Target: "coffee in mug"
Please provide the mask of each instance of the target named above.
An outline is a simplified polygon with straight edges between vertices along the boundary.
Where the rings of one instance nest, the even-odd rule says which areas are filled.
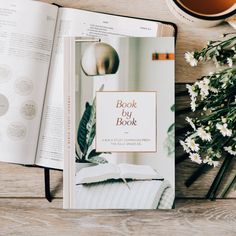
[[[211,27],[216,25],[222,22],[226,18],[236,14],[236,0],[166,0],[167,4],[174,15],[180,20],[185,23],[196,26],[203,27]]]

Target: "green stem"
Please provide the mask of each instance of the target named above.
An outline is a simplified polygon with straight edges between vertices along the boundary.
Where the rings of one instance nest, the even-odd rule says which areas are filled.
[[[230,41],[230,44],[228,45],[230,45],[232,41],[236,40],[236,37],[233,37],[225,41],[220,41],[220,43],[213,45],[210,46],[204,49],[203,48],[203,52],[202,50],[204,57],[206,55],[208,51],[214,48],[218,48],[216,47],[224,45],[222,46],[224,46],[228,44]]]
[[[233,187],[236,182],[236,174],[232,177],[234,178],[231,178],[229,182],[228,182],[223,190],[220,195],[220,198],[224,198],[232,187]]]
[[[207,199],[211,199],[211,200],[215,199],[217,191],[229,166],[233,158],[231,156],[227,155],[225,158],[225,159],[222,165],[213,182],[206,196]]]

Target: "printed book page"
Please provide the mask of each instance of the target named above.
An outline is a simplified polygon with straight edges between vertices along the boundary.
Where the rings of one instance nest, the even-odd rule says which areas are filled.
[[[53,50],[52,63],[51,63],[47,89],[41,129],[36,161],[38,165],[61,169],[63,168],[63,127],[64,121],[63,116],[64,112],[63,97],[63,81],[64,71],[63,44],[64,36],[76,36],[99,37],[105,37],[121,35],[154,37],[157,36],[160,24],[156,22],[145,20],[140,20],[97,13],[74,9],[60,8],[59,11],[56,33]]]
[[[116,179],[120,178],[120,171],[118,166],[113,164],[105,164],[103,165],[95,165],[91,167],[83,168],[76,177],[76,184],[88,183],[92,183],[101,182],[110,179]]]
[[[43,104],[51,55],[58,8],[54,6],[34,1],[22,1],[12,0],[10,1],[0,0],[0,147],[1,153],[0,160],[3,161],[24,164],[34,164]]]
[[[96,42],[94,38],[82,37],[67,37],[65,41],[65,54],[66,58],[65,69],[65,140],[64,197],[64,208],[93,209],[158,209],[159,205],[162,205],[162,201],[168,202],[164,209],[171,209],[173,204],[175,184],[174,155],[175,142],[174,127],[174,114],[173,107],[175,102],[174,97],[174,56],[174,37],[102,37]],[[119,177],[131,179],[128,183],[124,181],[109,181],[109,178],[113,178],[114,166],[119,167],[121,173]],[[76,184],[82,173],[86,173],[87,181],[93,181],[93,183]],[[106,169],[107,176],[99,175],[94,179],[95,168]],[[106,195],[110,197],[106,202]],[[161,178],[152,178],[156,176]]]
[[[145,180],[157,179],[158,175],[156,171],[151,168],[150,166],[144,165],[136,165],[124,163],[118,164],[111,164],[108,163],[100,165],[96,165],[89,167],[84,168],[80,170],[78,174],[76,176],[76,185],[81,184],[96,183],[109,180],[118,179],[131,179],[142,180],[147,179]]]

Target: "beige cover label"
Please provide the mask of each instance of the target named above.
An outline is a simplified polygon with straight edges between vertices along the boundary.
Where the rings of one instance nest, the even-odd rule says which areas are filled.
[[[156,92],[97,92],[96,99],[97,102],[96,107],[96,152],[156,152],[156,124],[157,120],[156,115]]]

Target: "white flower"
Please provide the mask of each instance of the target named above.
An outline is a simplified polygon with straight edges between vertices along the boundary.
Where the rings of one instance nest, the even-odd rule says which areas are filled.
[[[217,89],[213,87],[209,87],[209,90],[214,93],[218,93],[219,92],[218,89]]]
[[[221,117],[222,122],[225,123],[227,122],[227,119],[223,117]]]
[[[229,75],[225,75],[221,77],[223,78],[219,81],[222,83],[222,88],[226,87],[227,83],[229,80]]]
[[[198,152],[199,150],[199,143],[198,145],[193,138],[192,140],[189,136],[186,140],[186,145],[193,151]]]
[[[191,97],[192,100],[194,98],[197,97],[198,93],[194,90],[194,86],[192,86],[188,84],[187,83],[186,88],[187,88],[189,93]]]
[[[200,164],[202,163],[202,160],[199,154],[195,153],[190,153],[190,156],[189,157],[192,161],[197,163]]]
[[[209,81],[210,83],[209,79],[205,78],[201,81],[197,82],[197,84],[200,89],[200,93],[203,98],[204,98],[209,95]]]
[[[180,140],[180,143],[184,150],[185,151],[188,153],[190,152],[190,150],[186,143],[184,141]]]
[[[186,61],[193,67],[197,66],[198,62],[198,61],[194,56],[194,52],[186,52],[184,56]]]
[[[204,140],[209,141],[211,141],[212,140],[211,135],[211,134],[206,132],[201,126],[199,129],[198,127],[197,133],[200,138],[204,141]]]
[[[229,138],[232,134],[232,130],[227,128],[227,124],[225,122],[223,125],[218,123],[217,122],[216,127],[224,137],[227,136],[229,136]]]
[[[214,156],[219,159],[220,157],[221,159],[221,155],[218,151],[217,153],[214,153]]]
[[[207,151],[208,154],[214,154],[214,152],[211,146]]]
[[[208,85],[210,82],[210,80],[209,79],[205,77],[203,80],[204,83]]]
[[[217,167],[219,165],[219,161],[213,161],[212,158],[211,159],[208,155],[203,161],[203,163],[206,163],[212,166]]]
[[[196,129],[196,127],[191,118],[187,117],[186,116],[186,120],[195,131]]]
[[[236,156],[236,151],[233,150],[231,146],[227,146],[229,147],[224,147],[224,150],[228,152],[230,154],[234,156]]]
[[[193,113],[196,109],[196,99],[192,99],[190,104],[192,112],[193,110]]]
[[[207,155],[203,161],[203,163],[206,163],[210,165],[213,165],[213,162],[212,158],[211,158],[208,156]]]
[[[219,161],[213,161],[213,166],[215,167],[219,166],[220,161],[219,163]]]
[[[215,55],[217,56],[221,55],[220,54],[218,50],[215,50]],[[218,49],[218,48],[217,47],[217,49]]]
[[[186,88],[187,88],[189,93],[191,97],[191,101],[190,105],[193,112],[194,111],[196,110],[196,98],[198,95],[199,94],[195,91],[195,87],[188,84],[187,83]]]
[[[233,66],[233,60],[231,58],[227,58],[227,62],[228,66],[232,68]]]

